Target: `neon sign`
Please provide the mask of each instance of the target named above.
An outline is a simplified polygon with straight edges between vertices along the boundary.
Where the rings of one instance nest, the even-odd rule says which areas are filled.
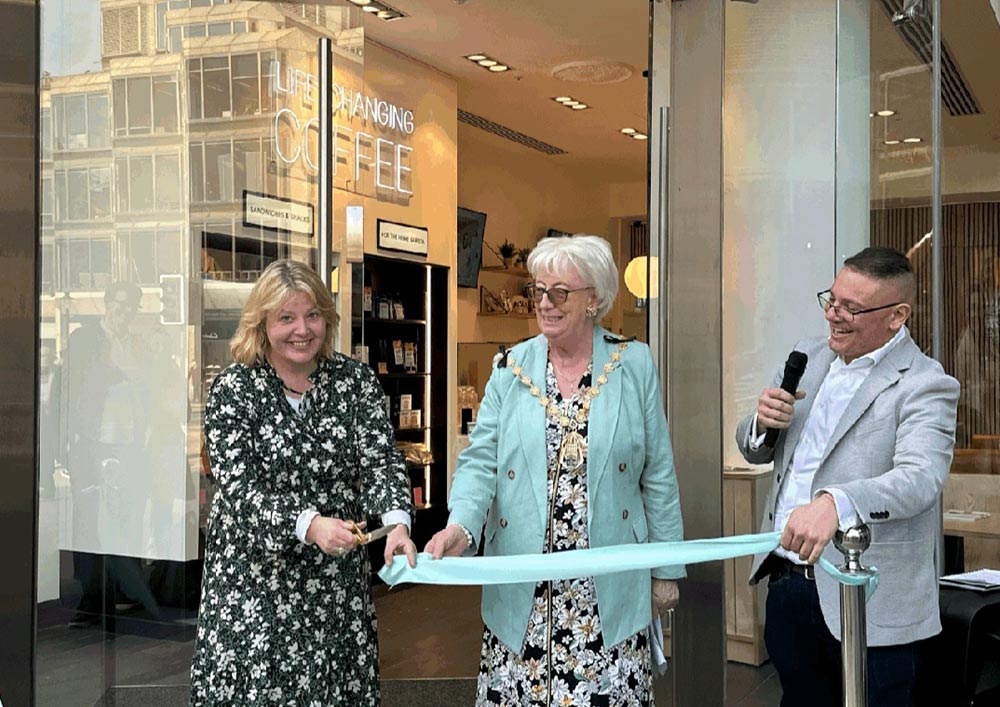
[[[352,168],[352,176],[355,183],[359,182],[362,171],[374,167],[376,189],[384,191],[392,191],[407,195],[414,194],[406,185],[413,170],[408,166],[413,147],[360,130],[355,131],[343,125],[334,124],[334,176],[341,160]],[[332,88],[333,98],[332,115],[349,121],[357,119],[386,131],[396,132],[408,136],[414,134],[415,124],[413,111],[378,98],[334,84]],[[318,161],[315,152],[319,128],[319,118],[311,117],[303,121],[292,108],[284,107],[276,111],[273,122],[273,135],[276,154],[283,163],[291,165],[301,161],[311,173],[318,171]],[[298,96],[307,109],[315,105],[319,79],[314,75],[293,67],[282,67],[279,61],[271,60],[270,89],[272,96]],[[281,135],[290,131],[294,138],[282,141]]]

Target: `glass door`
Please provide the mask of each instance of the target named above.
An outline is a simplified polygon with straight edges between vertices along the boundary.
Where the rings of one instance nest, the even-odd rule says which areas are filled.
[[[202,438],[202,408],[213,379],[231,360],[228,346],[247,295],[263,269],[278,258],[290,258],[320,266],[318,39],[331,39],[335,70],[332,113],[363,86],[363,35],[359,8],[325,2],[267,3],[232,0],[136,0],[132,2],[45,3],[42,9],[41,164],[41,337],[37,705],[89,705],[164,685],[186,690],[199,600],[205,525],[214,487]],[[339,297],[342,257],[348,249],[346,197],[339,213],[333,209],[332,288]]]

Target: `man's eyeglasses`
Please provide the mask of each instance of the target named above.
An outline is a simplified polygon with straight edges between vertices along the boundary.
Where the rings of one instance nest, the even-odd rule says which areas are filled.
[[[854,310],[842,305],[835,305],[830,298],[831,290],[827,290],[817,293],[818,302],[825,312],[833,309],[836,316],[846,320],[852,323],[856,316],[863,314],[882,310],[898,306],[905,303],[901,302],[893,303],[877,307],[859,310]]]
[[[548,295],[549,300],[552,304],[557,306],[565,303],[571,293],[591,289],[593,288],[589,286],[573,289],[569,289],[557,287],[551,288],[546,288],[535,285],[530,286],[530,295],[536,304],[541,303],[543,296]]]

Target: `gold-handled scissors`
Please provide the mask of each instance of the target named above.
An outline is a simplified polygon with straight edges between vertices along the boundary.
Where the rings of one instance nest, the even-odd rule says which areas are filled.
[[[387,525],[370,532],[366,532],[355,522],[351,520],[352,532],[357,539],[360,545],[366,545],[376,540],[386,536],[394,530],[400,524],[396,523]]]

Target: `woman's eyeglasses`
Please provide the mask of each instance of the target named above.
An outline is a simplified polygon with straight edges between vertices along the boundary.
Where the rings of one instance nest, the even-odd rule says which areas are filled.
[[[533,284],[530,288],[530,296],[536,304],[541,303],[543,296],[548,295],[549,300],[552,304],[557,306],[565,303],[571,293],[590,289],[594,289],[590,286],[573,289],[569,289],[557,287],[551,288],[546,288]]]

